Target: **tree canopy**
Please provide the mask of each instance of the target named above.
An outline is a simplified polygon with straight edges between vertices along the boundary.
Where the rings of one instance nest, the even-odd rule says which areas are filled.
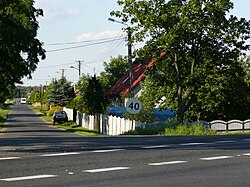
[[[131,29],[133,33],[132,41],[136,42],[141,41],[145,41],[145,46],[137,51],[136,55],[144,59],[150,56],[156,59],[157,63],[149,72],[148,87],[144,87],[144,91],[151,101],[155,101],[154,105],[164,98],[160,106],[165,109],[170,108],[177,112],[177,122],[182,122],[185,117],[210,119],[209,113],[218,113],[218,117],[224,119],[232,117],[226,113],[226,109],[238,106],[233,110],[245,110],[244,105],[249,87],[244,80],[245,75],[239,60],[243,50],[248,50],[249,46],[246,42],[250,37],[250,22],[243,18],[239,19],[232,15],[228,16],[228,14],[233,7],[233,3],[229,0],[167,0],[143,0],[139,1],[135,0],[118,0],[118,4],[124,7],[121,11],[113,11],[111,15],[121,18],[123,22],[131,25]]]
[[[128,69],[129,68],[128,61],[127,57],[124,57],[120,55],[119,56],[115,58],[111,58],[110,62],[109,63],[105,62],[103,64],[104,68],[104,72],[101,72],[98,78],[102,84],[103,88],[106,90],[110,89],[116,82],[119,79],[123,76]]]
[[[94,77],[92,77],[88,80],[88,84],[83,95],[84,100],[85,108],[88,114],[94,115],[97,114],[101,114],[106,111],[106,108],[108,103],[108,99],[106,93],[105,93],[101,84],[95,75]]]
[[[53,106],[60,106],[64,107],[68,105],[74,98],[75,96],[74,89],[70,82],[65,79],[67,78],[63,77],[61,79],[57,80],[53,80],[48,91],[48,95],[47,95],[49,103]]]
[[[44,60],[45,56],[45,51],[42,47],[42,43],[37,39],[37,31],[39,26],[36,18],[43,15],[43,10],[34,8],[34,0],[0,0],[0,64],[0,83],[1,85],[0,98],[2,98],[9,94],[14,87],[15,87],[15,83],[21,83],[21,79],[25,76],[31,77],[31,73],[35,71],[36,68],[39,61],[39,57]]]

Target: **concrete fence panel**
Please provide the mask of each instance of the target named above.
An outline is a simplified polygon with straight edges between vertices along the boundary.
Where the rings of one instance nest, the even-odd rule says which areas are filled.
[[[244,123],[244,129],[246,130],[250,130],[250,119],[246,120],[242,123]]]
[[[231,120],[227,122],[228,128],[228,130],[238,130],[243,129],[241,130],[245,129],[243,127],[243,122],[239,120]]]
[[[210,127],[212,130],[219,131],[226,131],[227,129],[227,123],[225,121],[219,120],[215,120],[210,122]]]

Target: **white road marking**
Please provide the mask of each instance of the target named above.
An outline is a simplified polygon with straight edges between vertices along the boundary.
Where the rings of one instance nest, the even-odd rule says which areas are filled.
[[[187,161],[168,161],[170,162],[166,162],[154,163],[150,163],[147,165],[155,166],[168,165],[176,164],[187,163]]]
[[[200,160],[204,160],[208,161],[211,160],[215,160],[226,159],[233,158],[233,156],[219,156],[217,157],[212,157],[200,158]]]
[[[234,143],[238,141],[231,140],[227,140],[225,141],[215,141],[215,143]]]
[[[158,148],[162,148],[171,147],[168,145],[158,145],[154,146],[148,146],[142,147],[140,148],[147,149],[151,149]]]
[[[82,153],[79,152],[70,152],[66,153],[62,153],[48,154],[41,155],[41,156],[46,157],[60,156],[64,156],[73,155],[78,155]]]
[[[105,168],[97,169],[87,170],[83,170],[82,172],[94,173],[103,172],[112,171],[123,170],[127,170],[131,168],[129,167],[114,167],[112,168]]]
[[[241,154],[244,156],[250,156],[250,153],[243,153],[245,154]]]
[[[182,143],[184,144],[180,144],[178,145],[185,146],[191,146],[202,145],[209,144],[207,143]]]
[[[20,157],[7,157],[3,158],[0,158],[0,160],[9,160],[20,159]]]
[[[15,181],[30,180],[36,179],[47,178],[57,177],[57,175],[38,175],[34,176],[30,176],[20,177],[10,178],[0,179],[0,181],[9,181],[7,182]]]
[[[92,151],[90,152],[97,153],[105,153],[109,152],[122,151],[127,149],[110,149],[108,150],[98,150]]]

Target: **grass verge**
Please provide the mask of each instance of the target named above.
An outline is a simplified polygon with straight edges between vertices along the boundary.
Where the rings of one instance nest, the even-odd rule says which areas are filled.
[[[71,121],[68,122],[60,124],[55,124],[54,126],[60,129],[63,129],[67,131],[75,133],[80,135],[87,136],[94,136],[103,135],[94,131],[90,130],[77,125],[76,124],[75,122]],[[31,108],[44,120],[48,122],[52,122],[52,120],[51,116],[48,116],[47,113],[46,109],[40,107],[28,106]]]
[[[130,131],[123,134],[125,135],[152,135],[171,136],[191,136],[216,135],[216,132],[212,130],[208,129],[202,125],[196,125],[192,124],[194,125],[178,125],[167,127],[162,126],[164,125],[157,125],[151,126],[144,128],[137,128],[133,131]]]
[[[11,108],[12,105],[4,105],[0,107],[0,130],[3,128],[6,121],[8,117],[8,113],[10,112]]]
[[[67,122],[66,122],[62,124],[55,124],[55,126],[61,129],[81,135],[86,136],[98,136],[103,134],[98,133],[95,131],[90,130],[77,125],[76,124],[75,122],[71,121]]]
[[[216,135],[216,132],[212,130],[207,128],[200,124],[194,124],[190,125],[178,125],[173,127],[169,127],[165,128],[164,132],[161,133],[161,135],[175,136],[177,135],[194,136],[203,136],[212,135]]]

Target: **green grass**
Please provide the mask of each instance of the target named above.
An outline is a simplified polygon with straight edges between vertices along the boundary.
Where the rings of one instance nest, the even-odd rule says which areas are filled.
[[[11,106],[13,105],[4,105],[0,107],[0,130],[3,128],[6,121],[8,117],[8,114],[11,109]]]
[[[152,135],[171,136],[196,136],[211,135],[215,135],[216,133],[215,131],[208,129],[202,125],[178,125],[167,127],[165,127],[161,125],[158,126],[156,125],[152,126],[151,126],[144,128],[138,128],[135,130],[124,133],[124,135]]]
[[[72,121],[70,121],[65,123],[59,124],[57,123],[53,126],[56,126],[58,128],[81,135],[86,136],[96,136],[101,135],[101,134],[91,130],[84,128],[80,126],[76,125],[76,123]],[[46,109],[45,109],[41,107],[37,107],[29,106],[31,108],[43,119],[48,122],[52,122],[52,117],[47,115]]]
[[[216,133],[216,132],[203,126],[204,125],[197,124],[194,124],[190,125],[178,125],[173,127],[169,127],[165,128],[165,131],[160,134],[163,135],[167,135],[172,136],[177,135],[194,136],[200,136],[211,135],[215,135]]]
[[[98,133],[95,131],[90,130],[77,125],[76,124],[75,122],[71,121],[61,124],[55,124],[55,126],[61,129],[63,129],[67,131],[75,133],[80,135],[89,136],[96,136],[101,135],[103,134]]]

